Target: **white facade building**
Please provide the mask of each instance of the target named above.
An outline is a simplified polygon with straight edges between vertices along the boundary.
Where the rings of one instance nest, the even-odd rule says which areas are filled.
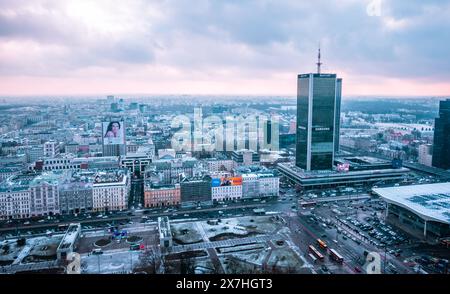
[[[118,172],[103,172],[96,174],[93,186],[93,211],[107,211],[124,210],[128,208],[128,199],[130,191],[130,179],[128,174],[123,171]]]
[[[50,140],[52,141],[45,142],[43,147],[44,149],[44,157],[51,157],[53,158],[60,154],[60,145],[56,141]]]
[[[228,185],[230,186],[226,186],[212,187],[212,192],[211,196],[213,201],[226,201],[240,199],[242,198],[242,185]]]
[[[259,196],[262,197],[278,197],[279,195],[279,177],[274,176],[271,174],[258,174],[259,188]]]
[[[30,210],[31,216],[42,216],[60,214],[59,205],[59,188],[58,190],[59,181],[62,175],[61,174],[45,173],[32,180],[30,186]]]
[[[14,190],[8,190],[0,191],[0,219],[13,219],[28,218],[30,215],[30,191],[24,190],[12,189]]]
[[[37,160],[42,159],[44,156],[44,150],[42,146],[32,146],[32,147],[26,150],[27,158],[27,162],[33,163],[34,162]]]
[[[432,167],[432,150],[433,148],[431,144],[422,144],[424,145],[420,145],[418,149],[418,162],[421,164]]]
[[[255,173],[253,174],[242,174],[243,198],[271,197],[279,197],[279,177],[275,176],[270,173]]]

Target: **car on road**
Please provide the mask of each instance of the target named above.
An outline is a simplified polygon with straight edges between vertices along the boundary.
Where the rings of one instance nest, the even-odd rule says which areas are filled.
[[[103,253],[102,249],[96,248],[98,249],[94,249],[92,252],[93,255],[99,255],[103,254]]]

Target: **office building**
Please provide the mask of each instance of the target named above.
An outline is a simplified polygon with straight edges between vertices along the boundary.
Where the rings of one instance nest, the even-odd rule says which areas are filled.
[[[180,182],[181,178],[185,177],[189,178],[194,176],[194,171],[198,163],[198,161],[194,158],[176,158],[178,159],[166,160],[158,160],[154,161],[148,165],[145,169],[145,179],[153,178],[155,182],[159,182],[161,184],[171,184]]]
[[[118,120],[108,121],[102,122],[102,138],[103,156],[122,156],[126,154],[126,125],[124,121]]]
[[[260,162],[260,155],[256,152],[251,150],[243,149],[244,150],[233,151],[231,154],[232,159],[235,163],[235,166],[247,166],[257,164],[261,163]]]
[[[340,148],[340,138],[341,110],[342,90],[342,79],[338,78],[336,82],[336,93],[335,114],[335,124],[334,145],[334,151],[335,153],[339,152]]]
[[[151,163],[154,156],[154,152],[150,147],[146,146],[140,146],[135,152],[129,153],[125,156],[120,157],[120,164],[122,168],[126,168],[136,175],[140,175],[144,172],[146,167]]]
[[[60,210],[61,214],[74,214],[90,212],[93,210],[93,183],[89,181],[78,179],[75,181],[72,179],[63,183],[59,187],[59,200]]]
[[[340,108],[340,101],[342,85],[342,80],[337,78],[336,74],[324,74],[320,73],[320,49],[319,51],[318,73],[302,74],[298,75],[297,91],[297,130],[296,153],[296,165],[301,168],[307,171],[316,170],[331,170],[333,167],[334,153],[336,149],[335,144],[338,144],[336,137],[338,137],[339,127],[335,125],[340,115],[336,113]]]
[[[441,168],[446,170],[450,169],[450,110],[450,98],[445,101],[440,101],[439,110],[439,117],[435,119],[434,145],[433,152],[432,164],[434,167]]]
[[[102,171],[97,173],[94,178],[93,189],[93,211],[107,211],[124,210],[128,208],[128,200],[130,192],[130,178],[127,170],[119,170],[117,171]]]
[[[432,167],[432,154],[433,148],[431,144],[423,144],[418,147],[418,162],[421,164]]]
[[[35,175],[34,173],[26,173],[22,174],[16,175],[10,178],[6,181],[0,184],[0,219],[17,219],[26,218],[30,217],[30,196],[29,183],[34,179]]]
[[[43,146],[44,150],[44,157],[51,157],[53,158],[59,155],[60,151],[60,145],[58,142],[51,140],[52,141],[45,142]]]
[[[242,174],[242,199],[250,198],[279,197],[279,177],[272,172],[258,172],[252,173]]]
[[[35,177],[29,184],[30,194],[30,212],[31,216],[49,216],[57,214],[60,214],[59,197],[59,183],[68,175],[61,172],[45,172]]]
[[[242,176],[231,177],[226,175],[219,177],[213,175],[212,182],[212,192],[211,190],[212,200],[215,202],[227,201],[241,199],[242,197]]]
[[[208,171],[211,173],[222,171],[230,171],[234,168],[235,162],[235,161],[228,159],[218,159],[212,158],[214,159],[207,159],[205,160],[207,167]]]
[[[31,163],[35,162],[35,161],[43,158],[44,156],[44,148],[41,146],[33,146],[31,147],[26,149],[27,162]]]
[[[36,161],[34,164],[29,165],[29,170],[40,170],[44,171],[61,170],[88,169],[116,169],[120,167],[119,157],[101,157],[75,158],[72,156],[64,156],[66,157],[50,158]]]
[[[144,206],[147,208],[157,207],[172,206],[176,206],[181,203],[181,199],[180,184],[169,184],[163,185],[153,184],[150,182],[146,182],[144,186]]]
[[[212,201],[211,194],[212,180],[210,176],[199,177],[187,178],[183,179],[180,184],[181,188],[181,200],[182,206],[187,207],[201,205],[211,205]]]
[[[353,186],[373,185],[378,182],[391,183],[396,183],[405,180],[410,172],[410,169],[404,167],[397,161],[382,161],[374,158],[366,157],[341,158],[336,161],[338,165],[336,170],[322,171],[307,171],[289,162],[278,163],[277,168],[279,172],[292,182],[299,185],[305,190],[329,188]]]

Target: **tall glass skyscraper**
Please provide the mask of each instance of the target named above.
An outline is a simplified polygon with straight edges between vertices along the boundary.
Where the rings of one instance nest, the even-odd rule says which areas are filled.
[[[340,118],[341,108],[342,88],[342,79],[338,77],[336,84],[336,93],[335,114],[335,136],[334,149],[335,153],[339,152],[340,140]]]
[[[445,101],[440,101],[439,112],[439,118],[435,118],[435,126],[434,137],[433,150],[432,165],[439,168],[446,169],[450,169],[450,105],[450,98]]]
[[[336,74],[312,74],[298,74],[297,116],[296,166],[308,171],[315,170],[331,170],[333,167],[334,153],[337,147],[334,145],[338,144],[340,113],[340,107],[342,80],[337,78]]]

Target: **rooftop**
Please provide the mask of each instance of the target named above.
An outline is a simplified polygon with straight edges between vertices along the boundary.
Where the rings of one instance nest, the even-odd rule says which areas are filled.
[[[106,170],[102,171],[98,171],[95,175],[94,180],[94,184],[97,185],[111,184],[120,183],[124,184],[126,182],[127,172],[124,170],[119,170],[109,171]]]
[[[345,162],[347,162],[353,165],[373,165],[386,164],[390,164],[392,163],[386,160],[380,159],[374,157],[364,156],[346,156],[344,157],[340,157],[336,158],[336,161]]]
[[[30,184],[37,175],[36,173],[32,172],[25,172],[8,178],[8,179],[0,184],[0,192],[13,191],[21,191],[26,190],[28,189]]]
[[[395,169],[394,168],[388,169],[378,169],[351,171],[345,172],[341,172],[334,170],[307,171],[304,170],[296,166],[294,163],[290,162],[291,163],[278,163],[278,166],[282,168],[287,169],[293,172],[302,178],[327,178],[332,177],[351,176],[373,174],[378,174],[392,172],[394,171],[399,172],[409,172],[409,169],[405,168],[401,168]]]
[[[56,185],[60,182],[66,178],[70,177],[70,173],[63,171],[53,171],[49,172],[45,172],[36,176],[31,182],[30,184],[33,185],[39,185],[43,183],[47,183],[52,185]]]
[[[450,182],[443,183],[405,186],[373,189],[373,191],[389,203],[397,205],[412,211],[426,220],[428,220],[450,224]]]
[[[81,226],[80,224],[76,224],[72,223],[73,224],[70,224],[61,242],[58,247],[58,250],[64,250],[72,246],[75,242],[80,232]]]

